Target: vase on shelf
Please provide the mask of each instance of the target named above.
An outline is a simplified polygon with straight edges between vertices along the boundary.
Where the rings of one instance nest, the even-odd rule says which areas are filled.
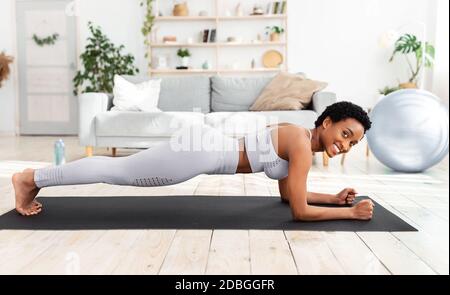
[[[179,3],[174,5],[173,12],[173,16],[187,16],[189,15],[189,11],[188,6],[186,2],[182,2],[184,3]]]
[[[208,70],[211,69],[211,65],[209,61],[206,60],[202,65],[202,69],[204,70]]]
[[[281,34],[274,32],[270,34],[270,41],[273,42],[279,42],[280,40],[280,35]]]
[[[238,3],[238,5],[236,7],[235,12],[236,16],[240,17],[244,15],[242,4],[243,3]]]
[[[189,57],[182,57],[181,60],[181,65],[184,67],[188,67],[189,65],[189,61],[190,61]]]

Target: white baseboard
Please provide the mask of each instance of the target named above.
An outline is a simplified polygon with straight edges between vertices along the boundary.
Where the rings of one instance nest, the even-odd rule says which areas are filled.
[[[0,131],[0,136],[16,136],[15,132],[13,131]]]

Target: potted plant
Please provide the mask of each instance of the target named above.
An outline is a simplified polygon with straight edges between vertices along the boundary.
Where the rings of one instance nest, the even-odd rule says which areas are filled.
[[[184,67],[188,67],[189,63],[189,58],[191,55],[190,51],[186,48],[181,48],[177,51],[177,55],[181,58],[181,65]]]
[[[265,33],[270,35],[270,41],[272,42],[276,42],[280,41],[280,37],[283,32],[284,34],[284,28],[277,26],[268,27],[270,26],[266,27],[267,32]]]
[[[73,80],[74,84],[74,94],[77,95],[83,86],[82,92],[102,92],[111,94],[113,90],[114,75],[134,75],[140,71],[133,65],[134,57],[130,54],[123,55],[122,51],[124,48],[123,44],[117,47],[104,35],[99,27],[94,28],[90,21],[88,24],[92,36],[89,37],[85,50],[80,56],[81,61],[83,65],[83,70],[78,71]]]
[[[418,40],[416,36],[411,34],[405,34],[398,39],[395,44],[395,48],[389,62],[392,62],[397,54],[403,54],[411,72],[408,81],[399,85],[400,88],[417,88],[418,80],[418,76],[421,70],[424,70],[424,68],[431,68],[434,63],[435,49],[432,45],[427,42],[424,43]],[[411,63],[409,56],[412,54],[415,58],[415,64]]]

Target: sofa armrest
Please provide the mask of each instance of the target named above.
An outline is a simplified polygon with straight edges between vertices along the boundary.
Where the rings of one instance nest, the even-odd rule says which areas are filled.
[[[79,139],[80,145],[85,146],[96,146],[95,125],[95,118],[97,114],[108,111],[108,105],[109,99],[107,95],[103,93],[84,93],[79,96]]]
[[[315,92],[312,99],[313,103],[312,107],[314,111],[316,111],[318,114],[320,116],[326,108],[330,105],[334,104],[337,100],[336,94],[332,92]]]

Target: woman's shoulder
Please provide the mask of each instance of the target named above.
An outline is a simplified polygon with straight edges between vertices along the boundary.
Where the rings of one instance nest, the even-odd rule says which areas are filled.
[[[291,151],[295,151],[295,153],[305,153],[309,154],[311,150],[311,144],[307,128],[295,124],[287,123],[282,123],[283,125],[279,124],[277,130],[278,139],[279,143],[285,147],[287,152]]]
[[[288,138],[298,137],[302,139],[306,139],[309,143],[309,137],[305,135],[308,135],[308,129],[302,126],[291,123],[278,123],[280,124],[269,125],[268,127],[274,128],[278,128],[279,133],[284,133],[286,134]]]

